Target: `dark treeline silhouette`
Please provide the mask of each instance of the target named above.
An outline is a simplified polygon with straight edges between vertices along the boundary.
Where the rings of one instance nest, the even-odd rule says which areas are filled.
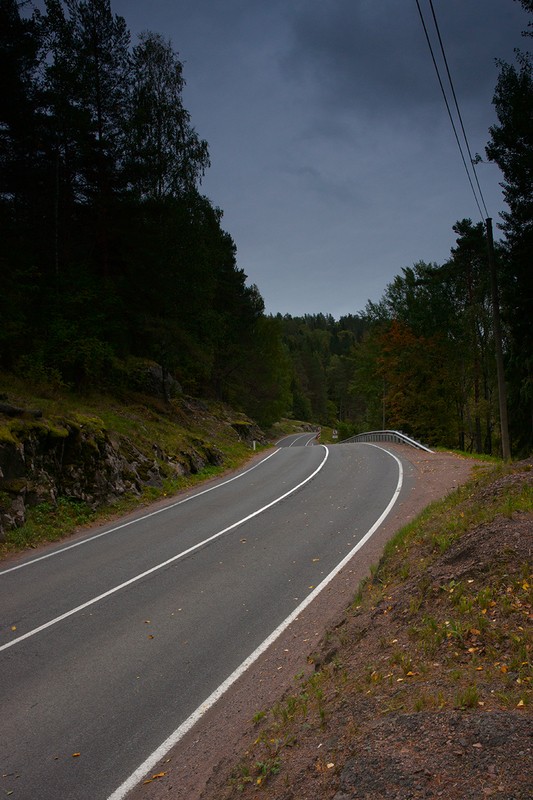
[[[364,312],[336,320],[328,315],[266,316],[259,289],[246,283],[246,274],[237,266],[235,243],[222,226],[222,214],[199,189],[209,163],[208,144],[199,137],[183,104],[184,69],[171,44],[158,34],[146,32],[133,44],[124,18],[113,14],[109,0],[46,0],[40,12],[16,0],[0,0],[0,271],[0,368],[31,380],[52,381],[83,391],[94,388],[116,390],[127,384],[140,359],[154,361],[188,393],[224,399],[266,425],[285,415],[339,428],[341,436],[363,429],[399,428],[430,443],[496,453],[499,447],[498,410],[487,253],[483,226],[464,219],[455,224],[457,243],[445,265],[419,263],[401,270],[378,303],[368,303]],[[494,100],[498,121],[490,130],[486,156],[500,167],[508,210],[502,216],[503,240],[497,252],[513,452],[530,452],[533,445],[532,283],[533,235],[533,71],[530,53],[517,52],[515,65],[502,63]],[[531,13],[531,0],[520,0]]]
[[[236,266],[236,245],[221,226],[222,213],[200,192],[200,181],[209,164],[207,143],[198,137],[182,101],[183,67],[170,43],[156,33],[144,33],[133,46],[124,18],[113,14],[109,0],[46,0],[43,11],[23,14],[17,0],[0,0],[1,73],[4,81],[0,102],[0,263],[2,275],[0,343],[0,367],[33,378],[57,379],[77,388],[120,385],[133,358],[152,359],[177,378],[186,392],[216,396],[245,408],[266,423],[285,411],[288,389],[279,372],[284,363],[278,326],[264,315],[264,303],[256,287],[246,285],[246,274]]]

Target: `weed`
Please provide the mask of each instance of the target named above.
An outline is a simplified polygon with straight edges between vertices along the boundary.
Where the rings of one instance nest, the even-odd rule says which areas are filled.
[[[472,708],[476,708],[480,700],[480,695],[476,685],[469,685],[461,692],[456,696],[456,707],[461,709]]]
[[[439,706],[439,700],[434,696],[432,696],[422,691],[415,699],[414,705],[414,709],[417,713],[427,709],[433,709]]]
[[[450,532],[444,532],[440,533],[437,533],[432,536],[432,541],[434,549],[437,550],[440,555],[442,555],[453,545],[457,538],[457,534]]]
[[[488,610],[494,598],[494,591],[491,586],[487,586],[479,591],[475,599],[478,606],[482,609]]]
[[[472,598],[465,595],[460,596],[462,597],[457,598],[454,604],[457,611],[460,615],[467,615],[471,614],[474,606],[474,602]]]
[[[462,646],[464,646],[468,632],[468,627],[459,621],[455,620],[445,622],[446,630],[446,636],[455,640]]]
[[[422,644],[423,650],[426,656],[433,656],[442,642],[446,637],[446,633],[444,629],[433,616],[423,616],[420,626],[412,628],[414,634]]]
[[[259,777],[257,778],[256,782],[258,785],[264,783],[270,776],[279,774],[281,767],[281,762],[279,757],[275,757],[273,758],[269,758],[263,761],[256,762],[255,766]]]
[[[423,603],[424,599],[423,595],[419,593],[417,595],[410,597],[409,612],[410,616],[415,616],[419,611]]]
[[[407,652],[397,650],[393,654],[389,660],[390,666],[400,666],[404,675],[407,675],[408,673],[413,671],[413,665],[411,657]]]

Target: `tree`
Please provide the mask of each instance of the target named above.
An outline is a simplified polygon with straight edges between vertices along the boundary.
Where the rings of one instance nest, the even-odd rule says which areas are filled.
[[[289,412],[291,401],[290,383],[291,379],[290,360],[282,339],[280,322],[274,318],[261,315],[256,322],[247,341],[243,343],[243,348],[247,355],[247,364],[239,395],[235,397],[234,402],[237,406],[242,408],[261,425],[269,427]]]
[[[183,67],[171,45],[158,34],[142,33],[138,44],[133,50],[133,69],[128,137],[129,168],[131,185],[136,196],[143,198],[160,199],[166,196],[176,197],[195,190],[209,163],[207,142],[200,139],[191,125],[189,114],[182,104],[182,91],[184,86]]]
[[[530,53],[516,51],[516,64],[500,63],[500,72],[493,101],[499,122],[490,128],[491,139],[486,148],[488,158],[497,163],[503,174],[503,193],[509,210],[501,214],[506,243],[499,265],[503,317],[510,334],[507,358],[507,379],[509,388],[510,428],[516,447],[523,452],[530,452],[533,445],[533,337],[530,318],[533,305],[533,273],[531,267],[533,260],[533,61]],[[521,0],[526,11],[533,12],[531,0]]]
[[[379,372],[385,383],[386,389],[385,399],[386,403],[387,427],[403,431],[431,444],[450,444],[457,435],[453,411],[453,404],[449,403],[451,378],[446,344],[443,337],[438,335],[433,337],[417,336],[405,323],[394,319],[389,328],[380,335],[379,340],[381,350],[378,363]]]
[[[2,90],[0,94],[0,270],[2,277],[0,296],[0,363],[11,368],[15,365],[21,350],[31,345],[38,293],[40,240],[43,234],[40,203],[43,165],[40,149],[41,120],[35,79],[39,62],[40,35],[37,17],[22,18],[17,0],[0,0],[0,74],[2,78]]]
[[[496,384],[491,305],[490,282],[484,226],[481,222],[475,225],[468,218],[454,224],[453,230],[458,235],[456,247],[451,249],[451,257],[441,271],[443,279],[448,285],[455,315],[448,323],[449,334],[455,346],[451,356],[456,364],[456,403],[461,421],[460,446],[466,450],[465,436],[470,439],[476,452],[492,453],[492,436],[494,427]]]
[[[355,373],[351,389],[366,401],[366,423],[379,427],[398,426],[432,443],[491,452],[494,420],[493,395],[494,377],[486,247],[482,225],[473,226],[470,220],[462,220],[453,227],[459,238],[449,261],[441,266],[420,262],[402,271],[388,286],[381,300],[367,305],[368,332],[364,340],[354,348]]]

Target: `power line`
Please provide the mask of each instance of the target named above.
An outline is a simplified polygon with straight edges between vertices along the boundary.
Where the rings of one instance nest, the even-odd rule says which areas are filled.
[[[445,104],[462,160],[467,176],[481,219],[484,219],[483,213],[481,207],[466,160],[451,110],[438,65],[435,56],[432,44],[420,5],[419,0],[415,0],[423,28],[434,66]],[[470,159],[474,174],[472,159]],[[483,199],[480,191],[481,199]]]
[[[441,51],[453,97],[457,114],[461,127],[469,158],[481,202],[487,219],[490,216],[487,209],[479,182],[475,166],[475,162],[472,155],[464,125],[462,115],[459,106],[445,51],[434,7],[433,0],[429,0],[435,27],[437,34]]]

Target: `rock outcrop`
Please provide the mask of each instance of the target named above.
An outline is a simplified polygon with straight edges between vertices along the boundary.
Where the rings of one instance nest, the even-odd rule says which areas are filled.
[[[16,429],[11,428],[8,436],[0,441],[0,542],[8,529],[24,524],[28,507],[44,502],[54,503],[61,497],[85,502],[93,508],[109,503],[127,493],[139,495],[146,486],[162,486],[163,478],[196,473],[209,464],[217,465],[222,463],[223,457],[218,449],[199,440],[194,440],[178,453],[168,454],[155,442],[152,446],[152,453],[146,454],[128,437],[107,431],[99,419],[79,421],[71,419],[52,422],[33,418],[17,420]]]

